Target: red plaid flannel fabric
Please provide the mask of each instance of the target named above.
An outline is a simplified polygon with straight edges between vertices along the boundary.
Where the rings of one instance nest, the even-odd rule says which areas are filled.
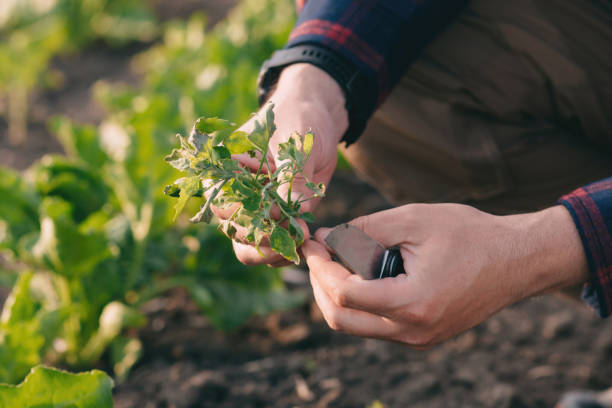
[[[606,317],[612,314],[612,177],[577,189],[571,193],[562,197],[559,202],[569,210],[575,222],[581,237],[591,273],[591,282],[584,287],[582,298],[602,317]]]
[[[336,52],[359,68],[367,80],[371,97],[367,101],[370,115],[380,105],[411,62],[418,56],[423,48],[460,10],[468,0],[296,0],[296,5],[300,13],[297,23],[291,34],[287,47],[310,43],[325,47]]]

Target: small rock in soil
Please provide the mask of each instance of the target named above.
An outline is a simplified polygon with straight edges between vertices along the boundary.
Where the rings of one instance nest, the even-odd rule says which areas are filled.
[[[504,408],[521,408],[525,406],[521,401],[515,388],[508,384],[500,383],[482,390],[479,395],[479,400],[489,407]]]
[[[552,315],[545,319],[542,329],[542,335],[544,338],[549,340],[563,338],[567,337],[572,334],[574,327],[574,314],[568,311],[564,311]]]

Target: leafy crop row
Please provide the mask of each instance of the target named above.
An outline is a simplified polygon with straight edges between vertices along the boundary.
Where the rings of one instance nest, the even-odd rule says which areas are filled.
[[[246,0],[225,21],[210,31],[205,30],[205,18],[197,15],[186,22],[170,22],[163,31],[162,42],[135,58],[143,78],[141,87],[121,87],[98,83],[95,93],[109,113],[99,126],[75,124],[65,118],[58,118],[51,123],[68,156],[47,156],[22,175],[8,169],[0,169],[0,246],[0,282],[14,284],[0,316],[0,382],[18,383],[34,365],[42,362],[85,368],[106,355],[118,379],[124,377],[139,357],[142,347],[135,330],[146,322],[139,308],[144,302],[173,287],[185,287],[213,324],[221,328],[233,328],[254,314],[295,305],[300,299],[283,291],[278,269],[244,267],[235,260],[231,246],[215,228],[190,224],[182,218],[175,225],[172,203],[163,193],[163,186],[175,180],[179,174],[162,160],[174,143],[176,130],[186,131],[199,112],[211,112],[243,121],[255,108],[255,79],[262,60],[284,43],[294,20],[290,3],[276,0]]]
[[[4,114],[9,124],[9,135],[12,143],[20,143],[25,140],[29,93],[37,86],[52,85],[60,81],[60,77],[47,67],[54,56],[78,51],[95,40],[104,40],[112,44],[120,44],[130,41],[150,41],[158,34],[155,19],[144,0],[12,0],[3,0],[3,5],[0,9],[0,87],[0,100],[6,99]]]

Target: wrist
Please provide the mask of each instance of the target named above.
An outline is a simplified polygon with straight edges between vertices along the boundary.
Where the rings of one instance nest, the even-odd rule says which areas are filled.
[[[520,297],[524,298],[562,289],[568,287],[584,283],[588,280],[588,266],[580,238],[577,230],[570,214],[563,206],[556,206],[537,212],[503,217],[515,232],[510,267],[506,269],[509,274],[519,274],[518,278],[523,283]]]
[[[345,105],[345,98],[342,90],[335,80],[326,72],[311,64],[305,63],[297,63],[283,69],[277,84],[270,98],[278,107],[285,103],[293,105],[293,109],[304,112],[315,112],[319,115],[323,115],[329,118],[329,122],[333,124],[331,134],[327,135],[336,144],[338,143],[348,128],[348,115]]]

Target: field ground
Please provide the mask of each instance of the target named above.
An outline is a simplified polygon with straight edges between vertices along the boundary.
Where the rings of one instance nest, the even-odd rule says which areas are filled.
[[[144,356],[127,381],[115,388],[116,407],[364,407],[378,400],[386,407],[551,407],[564,391],[584,388],[601,389],[612,384],[612,321],[601,321],[582,306],[554,297],[546,297],[523,302],[500,313],[488,321],[453,340],[426,352],[415,352],[399,345],[350,337],[330,331],[312,301],[297,310],[254,319],[245,327],[233,333],[225,334],[213,330],[182,291],[177,290],[146,304],[149,325],[142,331]],[[78,121],[97,122],[102,116],[102,111],[90,98],[90,86],[99,79],[131,83],[139,79],[129,71],[129,59],[145,46],[135,46],[116,51],[100,45],[84,53],[56,61],[53,65],[63,73],[65,86],[56,91],[41,91],[33,97],[30,115],[28,144],[17,148],[7,145],[6,122],[0,120],[0,163],[22,169],[44,153],[60,151],[60,147],[47,130],[45,123],[54,114],[63,113]],[[349,172],[339,172],[331,184],[329,195],[316,212],[320,225],[332,225],[388,206],[384,199]],[[199,8],[206,9],[214,23],[233,1],[206,1],[184,0],[179,2],[156,1],[160,16],[182,17]],[[305,271],[291,270],[286,273],[289,284],[297,290],[309,290]],[[0,292],[0,300],[7,294]]]

